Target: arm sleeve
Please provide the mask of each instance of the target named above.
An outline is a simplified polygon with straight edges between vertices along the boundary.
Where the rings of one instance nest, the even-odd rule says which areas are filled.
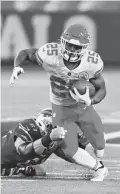
[[[40,155],[45,151],[51,142],[51,140],[49,136],[50,135],[47,135],[33,142],[27,141],[23,141],[22,139],[21,144],[18,138],[17,139],[15,143],[16,148],[19,154],[26,160],[32,159],[39,156]]]

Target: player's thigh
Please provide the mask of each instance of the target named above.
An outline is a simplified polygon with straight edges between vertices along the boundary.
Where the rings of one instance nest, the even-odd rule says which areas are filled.
[[[91,106],[87,108],[85,114],[81,117],[79,122],[78,123],[79,127],[80,127],[84,134],[90,142],[92,146],[96,149],[104,149],[105,147],[104,131],[104,127],[101,120],[99,116],[96,112],[92,106]]]
[[[77,112],[76,114],[73,110],[72,112],[72,107],[63,106],[52,104],[52,109],[53,115],[52,119],[53,123],[54,126],[58,125],[61,126],[65,123],[75,122],[73,121],[77,120]]]

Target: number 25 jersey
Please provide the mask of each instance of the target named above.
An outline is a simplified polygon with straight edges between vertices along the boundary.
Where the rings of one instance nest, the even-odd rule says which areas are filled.
[[[98,53],[95,52],[87,49],[81,60],[79,65],[75,69],[71,70],[66,67],[64,63],[63,57],[61,54],[61,48],[60,44],[54,43],[48,43],[37,50],[36,55],[36,57],[38,64],[42,65],[46,72],[48,72],[51,87],[50,88],[50,98],[51,102],[57,105],[67,106],[71,105],[76,104],[76,102],[70,95],[70,86],[76,81],[82,79],[89,81],[89,79],[94,78],[97,74],[101,72],[103,68],[103,62],[100,57]]]

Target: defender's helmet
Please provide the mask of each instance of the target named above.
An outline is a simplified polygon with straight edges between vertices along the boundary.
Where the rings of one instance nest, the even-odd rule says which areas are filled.
[[[75,24],[73,25],[72,25],[65,30],[62,34],[60,38],[61,42],[61,53],[64,59],[70,62],[76,62],[80,60],[88,46],[90,41],[88,32],[87,31],[84,27],[79,24]],[[77,47],[76,48],[75,51],[72,51],[68,48],[73,45]]]
[[[42,110],[41,110],[40,114],[39,112],[37,119],[36,117],[36,122],[39,127],[40,125],[40,129],[42,134],[43,135],[47,134],[51,129],[52,131],[52,109],[51,108],[47,108]]]

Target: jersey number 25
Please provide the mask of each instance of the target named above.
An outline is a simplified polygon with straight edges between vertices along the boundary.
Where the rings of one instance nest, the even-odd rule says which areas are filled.
[[[58,55],[58,48],[57,50],[58,47],[56,43],[52,44],[47,45],[47,55],[51,56],[54,55]]]
[[[90,51],[88,52],[88,56],[87,61],[89,62],[93,62],[91,63],[97,64],[98,62],[98,56],[99,58],[98,54]]]

